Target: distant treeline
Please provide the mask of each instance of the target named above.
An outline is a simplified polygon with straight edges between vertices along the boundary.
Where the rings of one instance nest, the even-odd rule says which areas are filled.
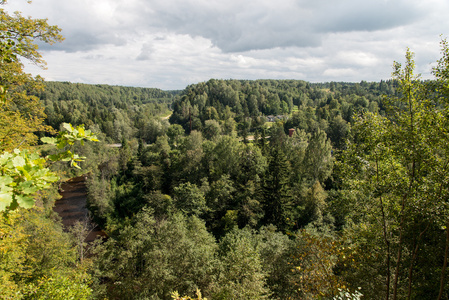
[[[341,82],[319,83],[310,83],[299,80],[218,80],[212,79],[208,81],[189,86],[175,99],[170,123],[181,124],[186,131],[195,130],[204,132],[210,130],[211,119],[217,121],[224,133],[228,134],[236,129],[241,137],[245,137],[250,133],[264,134],[266,121],[283,120],[285,132],[292,128],[301,129],[310,133],[320,129],[325,131],[332,140],[334,147],[341,147],[343,136],[339,136],[338,130],[345,130],[345,123],[350,122],[354,114],[366,111],[382,113],[384,109],[381,100],[383,95],[394,95],[396,83],[392,80],[376,82],[345,83]]]
[[[217,133],[230,134],[234,131],[244,138],[251,134],[262,135],[270,135],[266,122],[282,120],[285,132],[292,128],[301,129],[311,133],[319,129],[325,131],[335,147],[341,148],[347,129],[346,123],[350,122],[354,114],[366,111],[383,113],[382,95],[395,95],[397,83],[392,80],[376,82],[347,83],[343,82],[311,83],[300,80],[212,80],[191,85],[182,91],[165,91],[153,88],[143,88],[58,82],[46,82],[45,90],[37,95],[45,106],[46,124],[58,129],[62,122],[69,122],[75,125],[84,124],[89,128],[103,132],[110,142],[120,142],[134,138],[142,139],[146,143],[154,143],[158,136],[165,135],[169,124],[161,120],[160,116],[168,116],[172,108],[173,112],[170,118],[170,124],[180,124],[187,133],[193,130],[201,131],[206,137]]]
[[[119,142],[123,139],[128,139],[136,137],[147,138],[151,125],[147,124],[153,116],[168,115],[172,101],[178,91],[163,91],[159,89],[102,85],[97,85],[63,82],[45,82],[45,90],[37,95],[45,106],[45,111],[47,115],[46,124],[58,129],[62,122],[69,122],[74,125],[84,124],[88,127],[97,126],[97,130],[101,130],[111,141]]]

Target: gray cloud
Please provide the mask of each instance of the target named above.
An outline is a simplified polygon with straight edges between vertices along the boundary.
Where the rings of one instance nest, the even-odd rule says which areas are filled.
[[[371,0],[361,2],[352,0],[343,0],[339,1],[334,1],[329,5],[324,5],[321,7],[316,7],[315,10],[320,16],[318,22],[313,26],[323,32],[338,32],[361,31],[372,31],[389,29],[409,24],[423,17],[430,12],[428,6],[424,6],[422,1],[409,1],[399,0],[395,1],[383,0],[379,0],[375,1]]]
[[[266,0],[245,1],[237,0],[84,0],[72,1],[50,0],[35,0],[32,5],[27,5],[25,0],[13,0],[6,5],[6,9],[23,11],[25,15],[49,19],[49,23],[60,26],[66,39],[63,43],[51,46],[42,45],[41,50],[48,63],[49,71],[35,71],[50,80],[61,80],[158,87],[168,89],[182,88],[188,84],[213,78],[235,78],[246,79],[269,78],[288,78],[315,81],[352,81],[389,79],[393,60],[401,60],[407,46],[417,53],[416,62],[420,72],[429,74],[429,64],[437,59],[439,34],[448,34],[449,20],[446,13],[449,9],[449,2],[445,0],[363,0],[284,0],[280,1]]]
[[[142,61],[149,60],[152,58],[152,54],[155,50],[154,46],[151,44],[148,43],[143,45],[140,53],[137,57],[136,59]]]
[[[430,5],[423,6],[422,1],[386,0],[366,0],[362,2],[355,0],[288,0],[278,1],[266,0],[252,1],[230,0],[226,1],[216,0],[205,1],[201,0],[139,0],[129,1],[99,0],[92,2],[85,0],[68,4],[64,1],[44,0],[48,5],[37,9],[36,13],[44,15],[49,13],[64,30],[66,41],[56,49],[67,51],[81,51],[94,48],[106,44],[120,45],[133,36],[162,31],[199,36],[211,40],[213,44],[225,52],[239,52],[280,47],[314,47],[319,46],[326,34],[333,32],[368,31],[383,30],[405,25],[422,18],[432,10]]]
[[[326,33],[335,32],[362,31],[372,31],[392,28],[408,24],[428,13],[428,9],[424,9],[419,1],[388,1],[370,0],[361,2],[353,0],[327,1],[295,1],[287,0],[278,2],[269,0],[253,1],[226,1],[226,7],[211,4],[205,5],[205,1],[189,0],[180,2],[175,0],[165,0],[163,1],[153,1],[148,5],[153,9],[146,13],[147,18],[146,24],[151,27],[168,29],[178,33],[204,37],[211,40],[217,47],[226,52],[237,52],[261,49],[269,49],[277,47],[317,47]]]

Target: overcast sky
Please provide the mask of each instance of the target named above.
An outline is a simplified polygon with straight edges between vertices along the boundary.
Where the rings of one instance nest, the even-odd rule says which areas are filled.
[[[21,11],[23,15],[39,18],[48,18],[50,24],[61,27],[66,41],[56,45],[40,47],[49,69],[44,71],[28,65],[26,70],[35,74],[40,74],[47,80],[161,88],[165,90],[182,89],[189,85],[214,78],[223,79],[298,79],[314,82],[339,81],[378,81],[391,78],[393,61],[403,62],[406,48],[410,47],[416,54],[415,58],[418,72],[425,78],[431,78],[431,67],[440,56],[440,35],[449,36],[449,1],[443,0],[218,0],[35,0],[29,5],[26,0],[9,0],[8,4],[3,7],[9,11]]]

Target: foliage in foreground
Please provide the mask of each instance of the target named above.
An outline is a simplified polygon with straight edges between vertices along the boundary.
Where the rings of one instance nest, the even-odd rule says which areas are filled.
[[[76,251],[72,243],[70,235],[62,231],[62,226],[45,213],[42,208],[25,209],[19,208],[6,214],[2,214],[0,218],[0,279],[1,299],[43,299],[61,299],[62,294],[64,299],[88,299],[91,292],[90,285],[90,278],[87,273],[84,265],[79,264]]]
[[[70,162],[70,166],[79,167],[77,163],[86,159],[72,152],[72,148],[76,142],[84,143],[84,140],[94,141],[98,141],[95,135],[89,130],[84,130],[84,126],[79,126],[75,128],[70,124],[64,124],[65,131],[61,131],[56,138],[45,137],[41,139],[44,142],[56,146],[60,151],[56,154],[42,157],[36,152],[32,153],[27,150],[23,150],[15,149],[13,153],[4,152],[0,157],[0,212],[6,210],[13,210],[20,206],[26,208],[30,208],[34,206],[36,192],[41,191],[50,187],[52,182],[56,182],[59,178],[56,173],[52,172],[48,167],[49,162],[63,161]]]
[[[440,299],[447,298],[448,276],[446,272],[449,247],[449,228],[448,211],[449,179],[448,175],[449,157],[448,136],[447,131],[449,106],[447,89],[449,61],[448,43],[443,39],[442,44],[443,57],[434,70],[436,81],[423,84],[414,73],[413,54],[407,50],[405,66],[395,62],[394,76],[399,84],[400,97],[386,99],[387,112],[386,116],[367,113],[358,118],[353,127],[354,141],[345,153],[341,166],[346,172],[347,192],[354,193],[358,202],[351,203],[352,224],[346,228],[345,236],[353,241],[352,245],[360,254],[353,258],[356,262],[351,264],[344,272],[348,280],[362,287],[363,293],[369,297],[378,297],[395,299],[404,297],[418,299],[429,298]]]

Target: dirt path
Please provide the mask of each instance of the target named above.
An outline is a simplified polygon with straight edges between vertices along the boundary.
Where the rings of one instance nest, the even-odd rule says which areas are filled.
[[[63,226],[67,229],[78,221],[82,222],[88,220],[88,210],[86,206],[87,200],[87,189],[84,175],[79,177],[73,178],[61,185],[61,193],[62,198],[55,203],[54,210],[62,219]],[[92,242],[98,236],[104,236],[104,233],[97,225],[90,233],[86,239],[86,242]],[[91,225],[95,227],[95,224]]]

